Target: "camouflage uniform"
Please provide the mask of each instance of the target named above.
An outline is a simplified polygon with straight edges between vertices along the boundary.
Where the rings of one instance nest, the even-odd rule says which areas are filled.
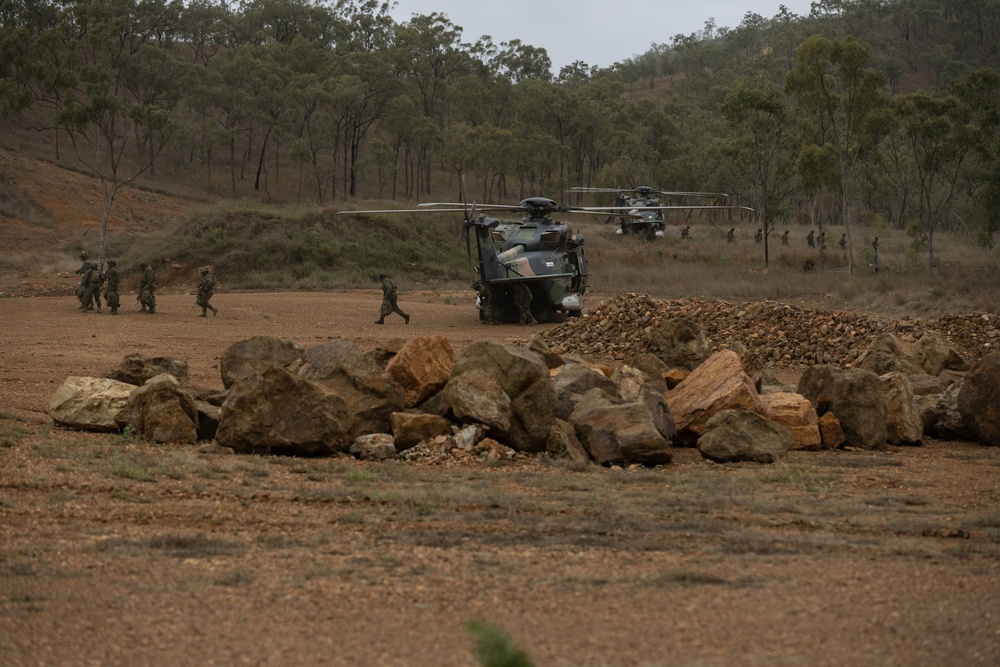
[[[807,236],[807,243],[809,248],[815,248],[815,232],[811,229]]]
[[[495,313],[495,301],[494,290],[492,286],[484,283],[479,279],[472,283],[472,287],[479,295],[482,317],[483,324],[497,324]]]
[[[147,312],[150,314],[155,314],[155,300],[156,278],[155,274],[150,266],[145,263],[140,263],[140,268],[142,272],[137,300],[141,302],[141,312]]]
[[[731,228],[727,234],[727,242],[730,243],[734,243],[736,242],[735,233],[735,228]]]
[[[684,239],[690,238],[689,237],[690,226],[685,226],[681,231],[681,238]]]
[[[214,318],[217,314],[218,310],[210,304],[210,300],[214,294],[215,280],[207,267],[201,270],[202,280],[198,287],[196,304],[202,308],[201,317],[207,317],[207,310],[211,310]]]
[[[81,282],[83,289],[81,296],[81,310],[91,310],[96,303],[96,308],[99,313],[102,311],[100,292],[101,283],[103,283],[104,277],[99,270],[96,262],[88,260],[85,264]]]
[[[785,230],[782,235],[781,238],[782,245],[788,246],[789,232],[789,230]]]
[[[519,313],[519,323],[525,325],[538,324],[533,316],[530,309],[532,298],[532,294],[530,289],[525,283],[516,283],[514,286],[514,297]]]
[[[379,276],[383,292],[383,298],[380,310],[380,318],[374,322],[377,324],[384,324],[385,317],[394,312],[403,317],[406,325],[410,320],[410,316],[401,310],[397,304],[397,289],[386,273],[380,273]]]
[[[105,300],[110,309],[110,314],[117,315],[120,304],[118,291],[121,278],[121,274],[116,265],[116,260],[108,259],[107,286],[104,293]]]
[[[80,280],[75,288],[74,292],[81,305],[81,310],[87,309],[84,303],[84,295],[87,285],[88,272],[90,267],[89,257],[87,251],[81,251],[80,256],[83,265],[75,271],[76,275],[80,276]]]

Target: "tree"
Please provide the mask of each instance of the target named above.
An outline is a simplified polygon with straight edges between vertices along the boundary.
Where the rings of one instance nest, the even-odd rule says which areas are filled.
[[[790,142],[791,125],[785,100],[781,93],[764,78],[742,79],[721,105],[724,118],[740,133],[731,145],[732,154],[748,178],[754,194],[758,215],[764,229],[764,253],[765,267],[769,264],[769,235],[773,227],[772,219],[787,197],[794,172],[794,163]]]
[[[811,126],[805,147],[829,145],[836,160],[843,216],[847,238],[848,270],[853,273],[851,185],[856,169],[873,145],[871,123],[883,109],[886,85],[885,74],[871,69],[872,49],[850,37],[841,42],[815,36],[802,43],[796,51],[797,61],[795,68],[785,77],[785,90],[808,116]]]

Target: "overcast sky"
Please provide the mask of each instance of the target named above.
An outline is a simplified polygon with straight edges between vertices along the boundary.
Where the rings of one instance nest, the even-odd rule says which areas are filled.
[[[734,28],[740,24],[747,12],[754,12],[766,18],[775,16],[781,3],[797,16],[809,15],[811,0],[707,0],[687,2],[671,2],[663,0],[506,0],[398,0],[392,15],[397,22],[406,22],[415,14],[429,15],[434,12],[445,14],[453,24],[463,29],[462,42],[471,43],[488,34],[496,45],[518,39],[525,44],[546,49],[556,74],[562,67],[579,60],[591,65],[605,67],[647,52],[652,44],[669,44],[676,34],[686,35],[703,30],[706,22],[713,18],[716,26]]]

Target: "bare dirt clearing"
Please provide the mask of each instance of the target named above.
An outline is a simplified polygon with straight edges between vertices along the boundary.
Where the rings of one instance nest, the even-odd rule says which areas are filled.
[[[311,460],[227,455],[192,446],[158,446],[115,435],[86,434],[53,428],[45,413],[50,396],[68,374],[98,375],[130,352],[186,358],[195,383],[221,387],[216,360],[230,343],[258,334],[289,338],[309,347],[342,336],[369,348],[400,336],[446,335],[456,347],[487,334],[518,343],[546,326],[484,328],[462,294],[403,292],[401,302],[414,321],[373,325],[380,294],[370,292],[218,294],[219,317],[202,319],[191,295],[163,295],[156,316],[78,313],[72,297],[0,299],[0,523],[0,654],[5,664],[474,665],[466,621],[478,618],[506,629],[539,665],[994,665],[1000,661],[1000,450],[966,443],[929,442],[925,447],[872,452],[795,452],[775,466],[709,464],[693,450],[678,449],[674,464],[660,469],[613,470],[526,459],[495,467],[474,464],[362,463],[340,458]]]

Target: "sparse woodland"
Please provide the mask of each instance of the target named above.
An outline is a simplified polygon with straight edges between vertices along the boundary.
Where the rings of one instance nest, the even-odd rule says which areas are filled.
[[[188,194],[341,207],[356,199],[515,201],[532,195],[560,196],[571,185],[625,187],[646,183],[662,189],[719,191],[759,211],[767,237],[776,221],[825,225],[847,235],[849,269],[868,238],[852,230],[875,223],[907,232],[933,275],[935,233],[955,230],[990,248],[1000,219],[1000,0],[817,1],[808,17],[783,11],[770,19],[749,12],[741,24],[682,35],[605,69],[578,61],[554,74],[543,44],[466,42],[461,28],[437,13],[398,24],[376,0],[262,0],[232,4],[154,0],[81,1],[9,0],[0,14],[0,99],[6,144],[94,174],[103,186],[106,218],[119,188],[136,180],[187,188]]]

